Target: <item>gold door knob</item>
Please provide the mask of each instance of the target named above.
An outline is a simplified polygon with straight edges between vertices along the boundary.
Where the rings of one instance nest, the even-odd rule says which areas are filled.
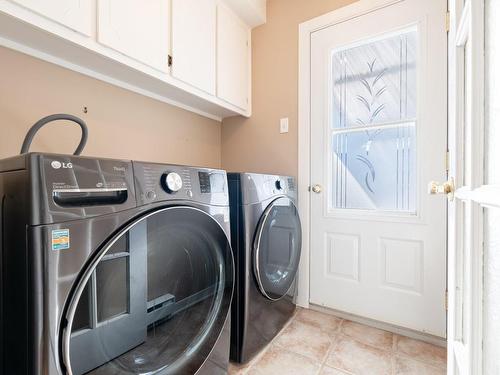
[[[317,184],[313,186],[311,190],[315,193],[319,194],[320,192],[321,194],[322,189],[321,185]]]
[[[428,185],[428,193],[432,195],[441,194],[445,194],[447,195],[449,200],[452,201],[454,197],[455,187],[453,178],[450,178],[450,179],[442,184],[439,184],[439,183],[435,181],[431,181]]]

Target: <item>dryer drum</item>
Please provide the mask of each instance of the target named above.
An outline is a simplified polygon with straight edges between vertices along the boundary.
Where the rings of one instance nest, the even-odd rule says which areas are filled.
[[[83,271],[66,310],[67,327],[63,328],[61,343],[64,366],[68,374],[193,374],[200,368],[214,346],[224,326],[229,309],[233,282],[233,269],[230,245],[222,228],[211,216],[196,208],[183,206],[160,209],[139,217],[106,243],[87,269]]]

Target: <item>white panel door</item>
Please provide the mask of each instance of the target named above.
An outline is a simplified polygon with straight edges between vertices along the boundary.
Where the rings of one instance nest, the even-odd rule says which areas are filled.
[[[169,0],[150,0],[146,1],[136,0],[98,0],[98,42],[136,60],[146,64],[163,72],[168,71],[168,64],[170,24]]]
[[[216,89],[216,4],[215,0],[172,0],[172,55],[173,59],[172,74],[174,77],[210,94],[215,95]]]
[[[427,181],[446,179],[447,121],[447,47],[445,24],[447,0],[404,0],[311,33],[311,210],[311,259],[310,302],[323,306],[441,337],[446,337],[445,291],[446,287],[446,202],[427,195]]]
[[[38,0],[11,0],[11,1],[21,5],[37,13],[61,24],[71,29],[79,32],[87,36],[91,36],[92,21],[93,15],[92,0],[46,0],[42,1]]]
[[[498,168],[498,159],[491,158],[499,154],[493,147],[497,144],[495,116],[498,105],[498,90],[495,90],[497,65],[490,65],[497,52],[496,45],[485,43],[485,5],[483,0],[457,0],[451,2],[451,24],[449,41],[450,71],[450,130],[449,134],[450,164],[449,180],[454,182],[455,193],[449,195],[448,276],[449,303],[448,324],[448,375],[498,374],[498,368],[498,309],[490,306],[492,292],[498,297],[498,292],[483,288],[486,279],[487,287],[492,278],[498,278],[498,267],[495,263],[495,244],[490,241],[497,237],[498,227],[492,227],[491,219],[498,216],[500,205],[500,180],[496,179]],[[485,117],[485,103],[490,111]],[[486,13],[489,20],[495,18]],[[484,253],[485,243],[488,249]]]
[[[249,101],[250,57],[250,48],[249,44],[250,32],[249,28],[229,9],[225,5],[219,4],[217,10],[217,96],[222,99],[234,105],[243,109],[248,109]]]

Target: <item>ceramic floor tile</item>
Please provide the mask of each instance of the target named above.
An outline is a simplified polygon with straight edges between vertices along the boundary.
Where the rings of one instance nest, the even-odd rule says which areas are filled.
[[[229,368],[229,375],[328,375],[446,375],[446,350],[443,348],[350,321],[345,321],[334,316],[306,309],[297,309],[296,315],[275,340],[249,363],[245,365],[231,364]]]
[[[327,314],[308,309],[300,309],[296,315],[295,320],[315,327],[325,331],[329,333],[333,333],[337,332],[343,319]]]
[[[320,364],[304,356],[292,352],[276,345],[272,345],[256,363],[249,370],[248,375],[274,375],[278,374],[295,375],[316,375],[320,367]]]
[[[251,364],[249,363],[241,365],[240,364],[230,363],[228,369],[228,375],[241,375],[246,374],[246,373],[249,369]]]
[[[341,336],[335,344],[326,361],[326,364],[332,367],[341,369],[352,373],[356,375],[391,375],[392,369],[391,352],[382,350],[363,343],[346,336]]]
[[[293,321],[278,337],[275,342],[276,344],[293,352],[301,354],[308,357],[313,360],[321,363],[325,358],[332,342],[331,337],[325,332],[320,329],[303,323],[298,321]]]
[[[446,358],[447,356],[445,348],[433,345],[428,343],[402,336],[397,335],[395,346],[396,352],[411,358],[417,360],[436,366],[443,368],[446,366]]]
[[[407,358],[396,355],[394,359],[394,375],[446,375],[446,370],[443,368],[439,369],[439,368],[429,366],[423,363]]]
[[[330,367],[325,365],[326,366],[323,366],[319,373],[319,375],[350,375],[349,373],[336,369]]]
[[[378,329],[354,322],[346,320],[342,322],[341,331],[342,333],[355,339],[361,342],[375,347],[384,350],[392,350],[393,346],[393,334],[389,332]]]

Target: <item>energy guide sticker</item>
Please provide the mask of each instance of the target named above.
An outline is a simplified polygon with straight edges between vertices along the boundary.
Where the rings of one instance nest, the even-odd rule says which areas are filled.
[[[52,233],[52,250],[56,251],[68,249],[70,248],[70,238],[69,229],[60,229],[58,230],[53,230]]]

